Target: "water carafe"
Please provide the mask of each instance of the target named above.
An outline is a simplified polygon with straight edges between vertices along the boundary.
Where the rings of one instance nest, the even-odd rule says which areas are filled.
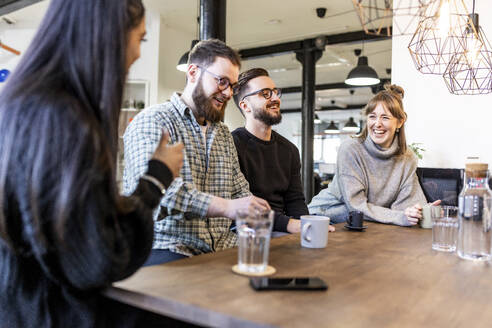
[[[491,218],[491,209],[492,193],[488,184],[488,165],[480,163],[471,163],[466,165],[464,187],[459,196],[459,227],[457,249],[458,256],[464,259],[483,261],[487,261],[492,259],[492,241]]]

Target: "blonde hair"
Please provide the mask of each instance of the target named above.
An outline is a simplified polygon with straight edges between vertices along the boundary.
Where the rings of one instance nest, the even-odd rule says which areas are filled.
[[[397,85],[390,85],[389,83],[384,85],[384,89],[376,94],[366,105],[363,110],[364,116],[367,116],[374,111],[378,104],[382,104],[396,119],[403,123],[396,135],[398,139],[398,144],[399,148],[396,155],[401,155],[405,153],[407,149],[404,125],[407,115],[404,110],[402,100],[404,96],[404,92],[403,88]],[[367,123],[361,132],[357,137],[362,141],[367,138],[368,134]]]

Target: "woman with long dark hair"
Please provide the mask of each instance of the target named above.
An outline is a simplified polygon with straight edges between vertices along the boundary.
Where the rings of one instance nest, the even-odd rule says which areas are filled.
[[[101,305],[100,289],[135,272],[150,253],[153,236],[153,211],[159,203],[164,189],[179,173],[183,158],[182,145],[167,146],[167,137],[163,137],[133,195],[124,198],[118,195],[115,179],[115,162],[118,141],[117,124],[128,67],[140,56],[140,43],[145,33],[144,8],[140,0],[53,0],[35,37],[9,81],[0,98],[0,327],[91,327],[109,324]]]

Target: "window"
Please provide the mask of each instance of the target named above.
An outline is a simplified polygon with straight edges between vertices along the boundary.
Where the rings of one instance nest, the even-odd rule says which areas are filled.
[[[338,148],[340,144],[340,137],[337,135],[331,136],[326,135],[322,136],[315,136],[314,140],[313,151],[313,157],[314,161],[322,162],[327,163],[336,163]]]

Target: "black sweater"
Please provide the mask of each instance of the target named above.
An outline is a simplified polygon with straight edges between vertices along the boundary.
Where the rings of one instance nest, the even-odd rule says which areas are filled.
[[[114,178],[99,145],[104,142],[93,123],[67,109],[73,102],[68,102],[48,107],[37,106],[26,110],[25,121],[14,123],[21,127],[15,139],[20,143],[14,147],[11,159],[16,165],[9,164],[7,181],[3,193],[3,213],[5,217],[4,237],[0,237],[0,327],[99,327],[128,325],[128,322],[117,322],[112,319],[123,319],[123,313],[111,316],[103,306],[104,300],[100,294],[101,290],[114,282],[128,277],[142,265],[150,253],[153,237],[153,211],[158,205],[162,195],[158,187],[145,180],[141,180],[131,197],[121,197],[116,194]],[[172,174],[162,162],[153,160],[149,162],[148,174],[158,179],[166,186],[172,182]],[[65,221],[58,220],[61,213],[55,200],[64,197],[69,205]],[[40,134],[22,131],[22,126],[35,126],[46,133]],[[53,111],[49,119],[39,120],[35,116],[42,111]],[[27,162],[38,163],[33,172],[25,168],[33,166]],[[0,134],[0,148],[4,144]],[[52,148],[51,152],[41,151]]]
[[[256,196],[267,200],[275,213],[275,221],[273,230],[285,232],[290,218],[298,218],[302,215],[308,214],[308,211],[302,189],[300,156],[297,147],[279,134],[273,130],[270,141],[261,140],[250,133],[244,128],[239,128],[232,132],[237,152],[241,170],[249,183],[251,192]]]

